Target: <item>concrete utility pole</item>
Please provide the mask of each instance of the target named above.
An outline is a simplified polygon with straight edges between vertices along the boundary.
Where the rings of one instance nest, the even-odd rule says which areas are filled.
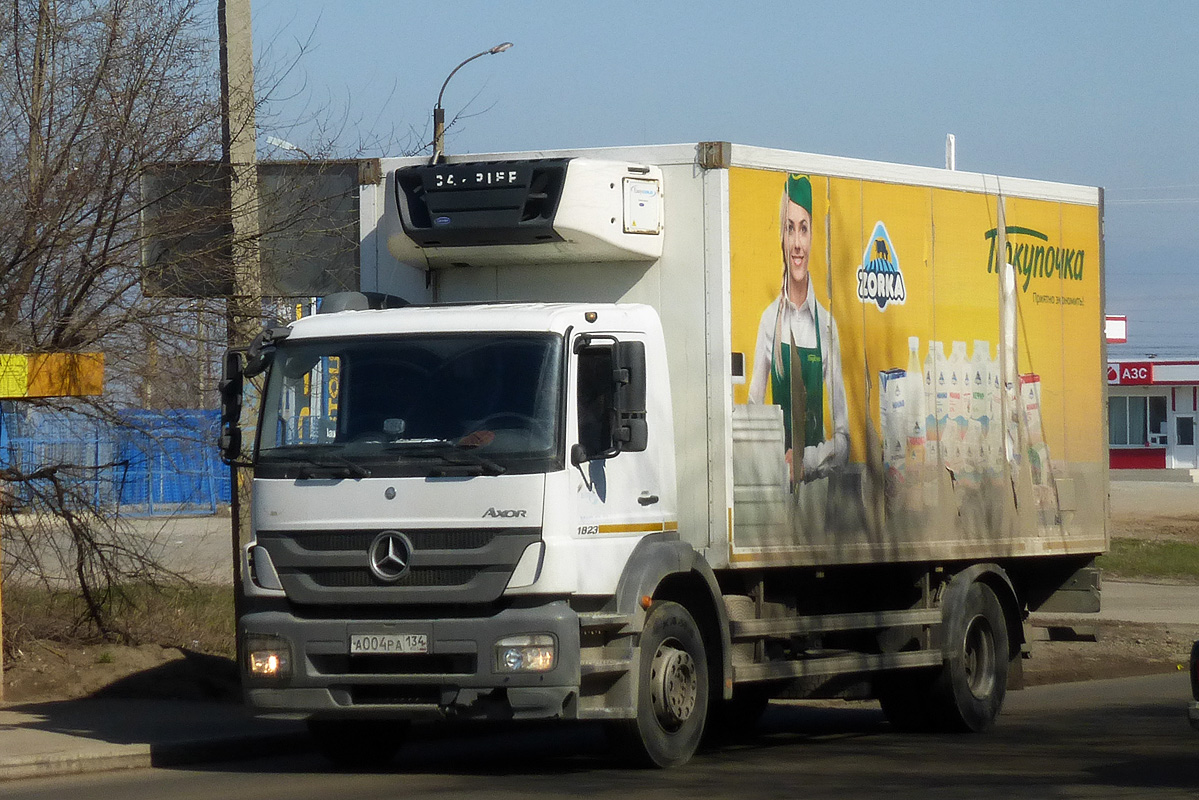
[[[228,177],[233,231],[230,293],[227,305],[227,338],[230,346],[244,346],[258,333],[262,317],[262,288],[259,246],[258,194],[254,79],[250,0],[218,0],[220,49],[223,144],[222,161]],[[250,532],[250,483],[252,476],[247,469],[231,465],[232,489],[231,537],[235,594],[235,613],[239,618],[242,605],[241,552]],[[254,408],[244,407],[243,414],[246,441],[253,441]],[[257,395],[247,386],[246,399],[253,401]]]

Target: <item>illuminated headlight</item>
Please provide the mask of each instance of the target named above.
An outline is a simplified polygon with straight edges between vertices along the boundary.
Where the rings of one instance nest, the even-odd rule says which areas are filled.
[[[250,635],[246,637],[245,648],[249,677],[280,680],[290,677],[292,669],[291,647],[288,641],[281,637],[270,635]]]
[[[544,672],[552,669],[555,664],[555,642],[553,636],[546,634],[537,634],[506,637],[496,642],[495,649],[496,672]]]

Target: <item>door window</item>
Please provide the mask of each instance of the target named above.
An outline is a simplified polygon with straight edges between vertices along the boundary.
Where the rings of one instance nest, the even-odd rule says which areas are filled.
[[[579,424],[578,439],[588,456],[598,456],[612,447],[612,429],[611,410],[613,406],[613,366],[612,347],[591,345],[580,349],[578,360],[578,416]]]
[[[1176,418],[1176,446],[1194,446],[1195,422],[1195,418],[1192,416],[1180,416]]]

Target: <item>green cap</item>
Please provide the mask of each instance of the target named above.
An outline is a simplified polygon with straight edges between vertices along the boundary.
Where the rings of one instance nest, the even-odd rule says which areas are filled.
[[[811,215],[812,211],[812,189],[809,177],[805,175],[789,174],[787,178],[786,193],[790,201],[802,207]]]

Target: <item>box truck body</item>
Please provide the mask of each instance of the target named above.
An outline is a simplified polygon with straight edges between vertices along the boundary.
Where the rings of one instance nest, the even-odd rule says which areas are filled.
[[[664,766],[687,760],[701,732],[775,696],[876,696],[899,725],[984,729],[996,715],[1006,683],[1019,681],[1023,615],[1039,607],[1098,608],[1098,582],[1089,564],[1107,546],[1100,189],[712,143],[690,145],[469,157],[431,166],[410,158],[383,161],[384,183],[362,187],[362,290],[404,296],[414,307],[339,311],[302,319],[262,340],[270,366],[255,460],[253,540],[246,549],[246,611],[240,619],[249,701],[262,711],[307,714],[325,742],[385,741],[380,721],[436,716],[601,718],[635,757]],[[265,667],[271,656],[288,661],[286,676]]]

